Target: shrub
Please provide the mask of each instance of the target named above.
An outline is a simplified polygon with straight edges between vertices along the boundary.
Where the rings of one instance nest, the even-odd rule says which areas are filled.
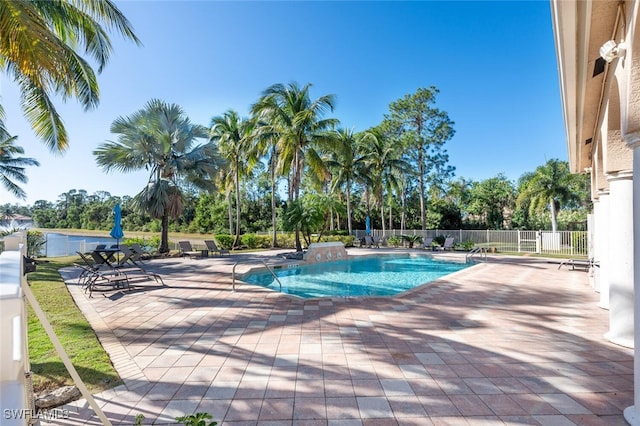
[[[472,241],[474,240],[469,240],[462,242],[455,245],[457,247],[466,250],[472,250],[475,245],[476,244]]]
[[[142,247],[148,251],[152,251],[157,250],[160,244],[160,236],[153,236],[148,238],[138,237],[123,238],[122,243],[124,245],[138,244]]]
[[[258,239],[256,235],[257,234],[245,234],[240,237],[240,241],[242,245],[250,249],[254,249],[258,247]]]
[[[442,234],[433,238],[433,242],[437,243],[440,246],[444,246],[445,241],[447,237],[446,235]]]
[[[415,243],[420,243],[424,240],[423,239],[421,235],[414,234],[412,235],[403,235],[401,236],[402,240],[407,241],[409,246],[409,248],[413,248]]]
[[[401,237],[397,235],[392,235],[387,238],[387,241],[388,245],[395,247],[398,247],[402,242],[402,237]]]
[[[27,233],[27,256],[32,257],[37,257],[42,253],[42,249],[46,241],[43,233],[39,231],[29,230]]]
[[[215,239],[218,244],[219,248],[224,249],[231,249],[235,237],[231,235],[227,234],[215,234]]]

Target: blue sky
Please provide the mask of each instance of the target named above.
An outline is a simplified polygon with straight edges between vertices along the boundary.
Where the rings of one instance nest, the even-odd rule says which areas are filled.
[[[86,112],[74,101],[56,101],[70,135],[70,149],[63,155],[52,155],[35,137],[22,117],[15,85],[3,76],[0,80],[0,96],[8,116],[6,124],[10,133],[19,136],[18,144],[26,149],[25,156],[37,158],[42,166],[28,168],[27,201],[20,201],[0,189],[0,203],[32,204],[37,200],[55,201],[59,195],[72,189],[86,189],[90,194],[104,189],[114,195],[134,195],[146,184],[147,172],[107,174],[97,167],[92,151],[104,141],[117,139],[108,129],[115,118],[132,114],[154,97],[180,105],[193,122],[208,125],[212,117],[232,108],[245,115],[264,89],[275,83],[312,83],[311,97],[336,94],[338,104],[331,116],[340,119],[342,126],[361,131],[380,123],[390,103],[423,87],[436,86],[440,91],[435,103],[455,122],[456,134],[446,147],[457,176],[480,181],[502,173],[512,180],[553,158],[567,159],[549,2],[545,1],[472,1],[316,2],[122,1],[116,3],[131,22],[143,45],[139,47],[113,34],[114,54],[100,77],[101,102],[97,109]]]

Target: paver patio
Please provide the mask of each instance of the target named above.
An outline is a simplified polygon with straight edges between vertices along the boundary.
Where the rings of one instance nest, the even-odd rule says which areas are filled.
[[[174,416],[208,411],[221,425],[625,425],[622,410],[633,403],[633,351],[609,343],[602,337],[608,331],[608,311],[598,307],[599,295],[590,288],[587,272],[558,269],[557,262],[533,258],[493,257],[484,262],[397,297],[383,298],[302,300],[243,283],[232,292],[230,268],[239,261],[238,271],[246,271],[249,264],[261,265],[261,259],[275,260],[271,253],[200,259],[169,259],[148,261],[146,268],[162,275],[168,287],[160,288],[148,282],[142,290],[88,298],[68,275],[69,290],[95,329],[125,384],[95,396],[113,424],[133,424],[137,413],[145,416],[144,424],[175,424]],[[50,420],[43,424],[101,424],[84,399],[62,407],[69,412],[69,419]],[[376,251],[350,248],[350,254]]]

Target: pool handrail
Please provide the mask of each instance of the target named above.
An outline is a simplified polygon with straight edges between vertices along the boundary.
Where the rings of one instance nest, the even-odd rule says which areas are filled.
[[[262,261],[262,262],[272,275],[279,285],[279,289],[281,293],[282,291],[282,285],[276,274],[274,272],[269,266],[266,262],[267,261]]]
[[[265,261],[262,261],[262,262],[270,273],[271,273],[274,278],[278,283],[280,292],[282,292],[282,285],[276,274],[274,272]],[[232,270],[232,291],[236,292],[235,291],[235,274],[236,276],[235,270],[239,263],[236,262],[233,267]]]

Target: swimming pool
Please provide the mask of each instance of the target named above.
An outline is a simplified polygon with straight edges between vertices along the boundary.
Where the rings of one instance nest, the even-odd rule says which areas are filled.
[[[395,295],[470,266],[464,263],[443,261],[424,256],[362,256],[346,260],[273,269],[282,284],[282,292],[305,298],[324,297],[385,296]],[[279,292],[280,286],[269,271],[263,269],[249,272],[242,277],[243,282],[263,286]]]

